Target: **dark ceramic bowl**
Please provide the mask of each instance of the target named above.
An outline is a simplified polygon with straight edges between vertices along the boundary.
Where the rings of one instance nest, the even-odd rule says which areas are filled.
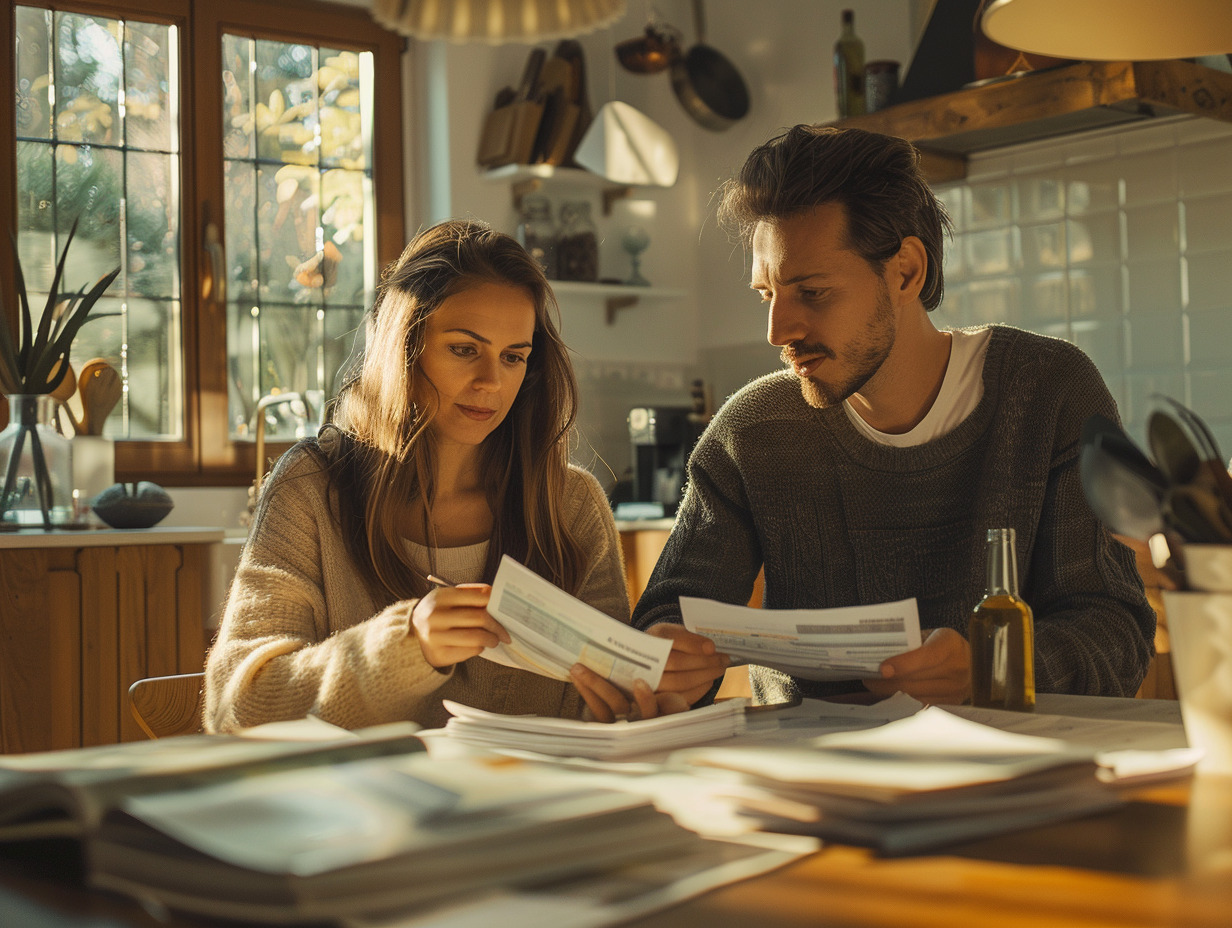
[[[93,510],[102,521],[113,528],[122,529],[136,529],[152,527],[162,520],[172,509],[174,505],[168,493],[158,485],[147,481],[136,483],[116,483],[99,493],[93,504]]]

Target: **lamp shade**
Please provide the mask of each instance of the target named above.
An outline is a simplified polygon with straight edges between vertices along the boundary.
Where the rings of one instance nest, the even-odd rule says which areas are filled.
[[[460,43],[475,42],[494,44],[522,42],[529,43],[577,36],[609,25],[625,14],[626,0],[372,0],[372,17],[377,23],[397,33],[425,40],[442,39]]]
[[[1132,61],[1185,58],[1232,53],[1232,2],[1228,0],[991,0],[984,12],[981,25],[986,35],[999,44],[1031,53],[1085,60]]]

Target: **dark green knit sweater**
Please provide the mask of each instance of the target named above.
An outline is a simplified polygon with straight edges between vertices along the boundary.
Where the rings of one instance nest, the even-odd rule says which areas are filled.
[[[985,590],[985,529],[1004,526],[1016,529],[1021,594],[1035,612],[1036,686],[1039,692],[1133,696],[1146,673],[1153,646],[1155,619],[1130,552],[1099,523],[1085,501],[1079,478],[1079,437],[1082,423],[1093,412],[1117,419],[1115,404],[1091,360],[1069,342],[997,325],[989,341],[983,374],[984,394],[976,409],[953,432],[922,445],[900,449],[873,443],[855,430],[841,406],[819,411],[804,402],[796,375],[786,371],[759,378],[731,397],[714,418],[690,458],[687,490],[672,533],[632,618],[639,629],[664,621],[680,623],[679,596],[688,595],[735,603],[747,603],[759,568],[765,567],[764,607],[774,609],[848,606],[917,598],[922,628],[951,627],[966,635],[969,615]],[[798,691],[818,696],[854,687],[802,681],[763,667],[749,670],[756,698],[774,703]]]

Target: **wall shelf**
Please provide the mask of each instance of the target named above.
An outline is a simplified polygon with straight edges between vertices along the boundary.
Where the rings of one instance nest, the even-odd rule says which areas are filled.
[[[924,171],[933,183],[965,178],[967,156],[973,152],[1108,126],[1185,113],[1232,123],[1232,74],[1182,60],[1137,62],[1086,62],[1031,72],[888,107],[868,115],[837,121],[831,125],[861,128],[909,139],[922,150]]]
[[[680,299],[686,296],[686,291],[682,289],[636,286],[575,281],[551,281],[552,287],[558,298],[568,297],[581,297],[602,300],[605,306],[605,318],[608,325],[613,325],[617,314],[621,309],[633,307],[641,300],[665,300]]]
[[[555,187],[599,191],[603,201],[603,215],[610,215],[613,203],[632,194],[633,187],[616,184],[585,169],[543,164],[508,164],[484,171],[481,176],[485,181],[510,184],[515,210],[520,211],[523,197],[540,189],[548,183]]]

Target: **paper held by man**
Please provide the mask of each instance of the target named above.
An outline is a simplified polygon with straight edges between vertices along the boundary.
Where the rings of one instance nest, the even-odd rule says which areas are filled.
[[[714,641],[717,649],[738,661],[768,666],[803,679],[822,681],[853,680],[879,676],[879,665],[886,659],[921,646],[921,638],[917,602],[912,598],[895,602],[839,608],[773,610],[749,608],[705,599],[682,596],[679,604],[686,629]]]
[[[658,687],[672,643],[629,627],[573,597],[506,555],[502,559],[494,581],[487,611],[503,625],[513,641],[483,650],[482,658],[558,680],[570,680],[570,668],[579,662],[630,694],[636,680],[644,680],[652,691]]]

